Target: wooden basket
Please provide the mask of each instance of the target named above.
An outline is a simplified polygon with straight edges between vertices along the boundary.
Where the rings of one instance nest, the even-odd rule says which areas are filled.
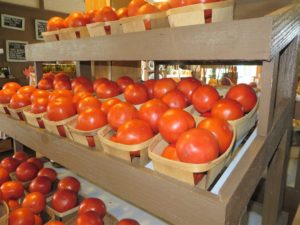
[[[89,37],[89,35],[88,30],[86,26],[82,26],[80,27],[65,28],[60,30],[59,31],[59,40],[71,40],[85,38]]]
[[[23,111],[30,108],[31,106],[30,105],[16,109],[11,108],[8,106],[7,108],[9,112],[11,117],[17,120],[20,120],[25,121],[26,117],[25,119],[24,113]]]
[[[117,224],[118,221],[117,218],[112,215],[108,213],[107,212],[103,219],[104,225],[113,225]],[[74,216],[68,220],[63,223],[66,225],[75,225],[76,220],[77,216],[78,215]]]
[[[122,101],[125,101],[125,96],[124,98],[123,92],[122,94],[109,98],[97,98],[102,102],[104,102],[112,98],[116,98]]]
[[[168,143],[164,141],[161,135],[157,135],[149,147],[148,150],[149,157],[151,158],[153,163],[154,169],[158,172],[176,179],[191,185],[195,185],[194,174],[202,173],[206,173],[206,174],[199,183],[198,186],[204,189],[208,189],[218,175],[223,169],[226,164],[230,158],[231,154],[231,150],[235,142],[236,138],[236,133],[234,128],[233,138],[231,143],[227,150],[220,156],[216,159],[212,161],[207,163],[197,164],[187,163],[171,160],[161,156],[161,155]]]
[[[59,38],[59,31],[57,30],[54,31],[42,32],[42,35],[45,42],[57,41],[61,40]]]
[[[10,114],[8,109],[8,105],[10,104],[0,104],[0,113],[7,114],[9,115]]]
[[[59,181],[57,178],[56,180],[52,182],[52,186],[51,191],[47,194],[45,194],[45,197],[47,202],[51,201],[52,197],[54,193],[57,189],[57,188]],[[29,188],[31,181],[30,181],[28,185],[24,187],[25,189],[25,193],[26,195],[30,193]]]
[[[227,21],[233,20],[233,16],[234,0],[229,0],[225,1],[222,1],[214,3],[203,3],[191,5],[170,9],[167,12],[170,26],[173,27],[188,26],[190,25],[205,24],[205,13],[207,10],[211,10],[211,16],[212,14],[211,21],[212,23],[216,22]]]
[[[26,117],[26,122],[31,125],[35,127],[41,128],[45,128],[44,122],[43,122],[42,118],[46,113],[46,112],[35,114],[30,112],[30,109],[27,109],[23,111],[24,113],[25,119]]]
[[[169,27],[169,23],[168,19],[167,14],[166,12],[161,12],[157,13],[149,14],[138,16],[129,17],[120,19],[120,21],[122,25],[123,32],[126,33],[144,31],[153,29]]]
[[[0,225],[8,225],[9,214],[9,210],[8,206],[5,201],[2,201],[0,204]]]
[[[10,179],[13,181],[17,181],[21,182],[24,188],[27,189],[29,186],[32,180],[26,181],[22,181],[18,180],[17,175],[16,177],[16,172],[11,172],[10,174],[9,172]]]
[[[108,35],[119,34],[123,33],[122,27],[120,22],[118,19],[117,21],[101,22],[87,24],[87,27],[89,34],[90,37],[95,37]]]
[[[143,165],[147,164],[149,162],[148,153],[147,149],[152,142],[154,137],[142,143],[133,145],[128,145],[114,142],[109,139],[114,133],[114,130],[108,125],[107,125],[97,133],[99,137],[102,147],[102,148],[106,153],[110,155],[134,164],[138,164]],[[133,157],[130,152],[136,152],[134,151],[139,151],[141,156],[137,157]]]
[[[62,137],[67,137],[70,139],[72,139],[72,137],[67,126],[67,123],[73,120],[77,117],[77,115],[70,117],[64,120],[58,121],[52,121],[48,120],[46,113],[42,118],[43,122],[44,122],[45,128],[49,132]]]

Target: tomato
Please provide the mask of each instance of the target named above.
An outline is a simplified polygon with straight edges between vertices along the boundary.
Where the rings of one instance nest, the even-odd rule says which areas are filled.
[[[11,89],[7,89],[3,90],[0,90],[0,103],[3,104],[8,104],[13,96],[14,94],[15,96],[15,91]]]
[[[65,225],[65,224],[59,221],[49,221],[49,222],[44,225]]]
[[[63,98],[72,99],[73,97],[73,95],[71,91],[69,90],[54,90],[54,91],[50,93],[49,97],[49,101],[55,100],[57,98]]]
[[[81,214],[90,211],[96,212],[99,216],[103,219],[103,218],[106,214],[106,206],[104,202],[100,199],[96,198],[85,198],[81,203],[79,207],[78,214]]]
[[[136,84],[131,84],[127,86],[124,92],[124,96],[126,101],[132,104],[139,105],[137,104],[141,104],[147,101],[148,99],[148,94],[147,89],[144,85],[139,83],[134,83]]]
[[[142,0],[131,0],[129,4],[128,5],[128,15],[129,17],[134,16],[135,16],[139,8],[143,5],[147,3],[146,1]]]
[[[228,99],[220,99],[220,100],[216,102],[211,111],[212,118],[213,117],[214,117],[227,120],[235,120],[240,118],[243,117],[244,113],[242,105],[238,102],[234,100]]]
[[[143,4],[138,10],[136,14],[137,15],[142,15],[154,13],[159,12],[161,11],[154,5],[149,3],[145,3],[147,4]]]
[[[200,86],[201,86],[201,82],[198,80],[192,77],[183,79],[178,83],[177,88],[180,91],[185,95],[187,99],[189,104],[193,103],[192,102],[192,95],[195,90]]]
[[[24,199],[22,203],[22,207],[27,208],[29,208],[34,214],[38,214],[42,212],[45,209],[46,205],[46,201],[45,196],[41,193],[37,192],[34,192],[27,194]]]
[[[24,107],[31,104],[30,97],[29,95],[23,94],[19,94],[17,93],[13,95],[10,101],[9,106],[14,109],[16,109]]]
[[[84,92],[82,91],[86,92],[93,93],[93,87],[92,83],[87,83],[83,84],[80,84],[76,85],[73,89],[74,94],[81,92]]]
[[[34,225],[43,225],[43,222],[41,217],[37,215],[34,215],[34,219],[35,221]]]
[[[242,106],[245,113],[250,112],[255,106],[257,102],[257,97],[255,92],[252,87],[246,84],[238,84],[230,89],[226,95],[226,98],[238,101]]]
[[[149,123],[149,124],[154,132],[157,133],[158,131],[158,121],[161,116],[169,109],[168,105],[163,102],[162,100],[158,99],[151,99],[142,105],[139,110],[139,118]]]
[[[162,78],[164,79],[157,80],[154,85],[154,97],[156,98],[160,98],[168,92],[175,89],[176,87],[176,82],[171,78]]]
[[[40,98],[48,98],[49,96],[49,92],[45,90],[41,90],[37,89],[31,94],[30,98],[31,100],[31,102],[33,102],[39,99]]]
[[[61,190],[65,190],[66,189],[74,192],[77,193],[79,192],[81,186],[79,181],[74,177],[70,176],[66,177],[65,177],[59,181],[58,186],[57,188]]]
[[[55,86],[56,82],[61,81],[70,81],[70,78],[68,74],[61,72],[63,73],[59,73],[55,75],[53,82],[53,83]]]
[[[1,162],[1,166],[6,169],[9,173],[12,172],[14,172],[20,163],[20,161],[11,157],[6,157],[2,159]]]
[[[119,19],[120,17],[120,19],[123,18],[128,17],[128,8],[127,7],[123,7],[119,9],[116,11],[116,13]]]
[[[132,105],[129,103],[125,102],[121,102],[112,106],[108,112],[107,116],[108,124],[115,130],[117,130],[119,126],[120,126],[129,120],[136,119],[138,118],[138,112],[136,108]]]
[[[72,99],[73,103],[77,106],[78,106],[78,104],[80,101],[86,97],[89,97],[93,95],[89,92],[85,91],[80,91],[82,92],[79,92],[75,94],[74,95]]]
[[[211,110],[213,106],[220,98],[219,94],[215,88],[209,85],[202,85],[204,86],[200,86],[193,92],[192,97],[192,102],[195,108],[199,113],[203,113],[207,112]]]
[[[89,131],[100,128],[107,124],[107,120],[106,115],[100,108],[98,109],[89,109],[82,112],[81,112],[77,118],[76,124],[75,128],[80,130]]]
[[[102,83],[97,86],[96,93],[99,98],[109,98],[114,97],[120,94],[121,92],[120,88],[116,82],[111,81],[107,81]]]
[[[4,183],[3,183],[0,188],[3,195],[3,199],[6,200],[12,200],[10,199],[16,200],[20,198],[24,195],[24,188],[21,182],[17,181],[8,181]]]
[[[91,23],[92,22],[95,15],[97,11],[98,10],[92,9],[87,12],[85,14],[86,17],[88,22],[86,23]]]
[[[180,108],[182,109],[188,106],[187,100],[184,94],[180,91],[175,89],[167,93],[161,98],[163,102],[169,106],[171,108]]]
[[[28,159],[27,162],[33,163],[38,169],[39,170],[43,168],[43,163],[40,159],[35,157],[32,157]]]
[[[219,154],[219,148],[218,143],[214,135],[210,131],[200,128],[193,128],[181,134],[177,141],[176,146],[177,155],[180,161],[188,163],[206,163],[211,161],[217,158]]]
[[[28,181],[33,179],[37,176],[38,170],[38,169],[35,164],[28,162],[23,162],[17,167],[16,172],[16,176],[18,180],[23,181]]]
[[[90,211],[83,213],[79,214],[77,218],[76,219],[75,225],[104,225],[104,223],[97,213],[92,211]]]
[[[55,77],[55,73],[51,71],[47,73],[43,73],[42,79],[43,78],[44,79],[48,79],[53,81]]]
[[[44,176],[37,176],[37,177],[33,179],[30,183],[29,188],[29,192],[39,192],[45,195],[51,192],[52,188],[52,183],[50,179],[48,177]]]
[[[43,176],[49,178],[51,182],[54,182],[57,178],[57,173],[54,169],[50,168],[43,168],[38,172],[38,176]]]
[[[4,168],[5,167],[0,166],[0,186],[5,182],[10,180],[9,172]]]
[[[170,3],[171,8],[175,8],[184,6],[188,5],[188,0],[169,0],[169,5]]]
[[[8,89],[12,90],[16,92],[21,88],[21,85],[15,82],[8,82],[3,85],[2,90],[4,90]]]
[[[20,205],[19,200],[8,200],[6,201],[10,211],[12,211],[21,207],[21,203]]]
[[[219,145],[220,153],[222,154],[227,150],[230,145],[232,141],[233,135],[233,130],[230,124],[225,120],[217,118],[208,118],[203,120],[197,125],[199,126],[196,127],[206,129],[213,133],[217,140]]]
[[[71,85],[70,81],[64,80],[58,80],[60,81],[56,81],[54,85],[54,89],[59,90],[71,90],[72,88],[71,89]]]
[[[75,115],[76,113],[76,106],[73,104],[71,99],[61,98],[57,98],[56,100],[50,101],[47,107],[47,116],[49,120],[54,121],[58,121],[63,120],[70,117]]]
[[[154,98],[154,86],[156,82],[156,80],[151,79],[144,82],[145,87],[146,86],[148,93],[148,95],[150,99]]]
[[[17,159],[20,163],[26,161],[28,158],[28,156],[25,152],[21,151],[17,151],[13,154],[12,158]]]
[[[116,225],[140,225],[136,220],[128,218],[123,218],[125,219],[121,219]]]
[[[161,11],[166,11],[171,8],[171,5],[167,2],[160,2],[155,4],[157,8]]]
[[[114,105],[120,102],[121,102],[121,100],[117,98],[112,98],[110,99],[109,99],[103,102],[101,106],[101,110],[106,114],[107,114],[110,108]]]
[[[22,87],[19,89],[18,89],[17,93],[20,94],[29,95],[29,98],[36,89],[35,87],[31,86],[24,86]]]
[[[52,31],[61,29],[65,28],[64,19],[60,17],[53,17],[49,19],[47,25],[47,31]]]
[[[162,156],[168,159],[175,160],[175,161],[179,161],[177,154],[175,145],[171,145],[173,144],[166,146],[164,150],[161,155]]]
[[[58,189],[54,194],[51,201],[51,207],[55,210],[59,212],[65,212],[73,208],[77,205],[77,193],[74,192],[70,190],[64,189]]]
[[[108,78],[103,77],[96,79],[93,83],[93,88],[95,92],[99,84],[101,84],[110,80],[106,79]]]
[[[109,6],[106,6],[102,8],[101,13],[102,17],[102,21],[99,22],[105,22],[118,20],[119,18],[114,10]]]
[[[170,143],[175,143],[180,135],[184,132],[191,128],[195,127],[195,121],[192,115],[191,115],[187,112],[181,109],[169,109],[161,116],[158,122],[158,128],[160,133],[165,140]]]
[[[33,102],[32,101],[30,112],[36,114],[42,113],[47,111],[48,102],[48,98],[40,98],[38,99]]]
[[[85,84],[91,84],[91,81],[87,78],[83,76],[79,76],[77,77],[74,79],[73,79],[71,83],[72,88],[73,90],[76,85]]]
[[[119,77],[116,81],[116,82],[120,88],[122,92],[124,92],[127,86],[131,84],[134,84],[134,80],[131,77],[127,76],[123,76]]]
[[[9,218],[9,225],[36,225],[34,224],[35,222],[34,215],[30,209],[26,208],[18,208],[10,213]]]
[[[89,109],[101,109],[101,107],[102,103],[96,98],[92,96],[84,98],[78,103],[77,108],[77,110],[79,114]]]
[[[80,12],[75,12],[71,13],[68,17],[68,19],[64,22],[66,22],[68,27],[76,27],[85,26],[88,22],[88,21],[84,14]]]

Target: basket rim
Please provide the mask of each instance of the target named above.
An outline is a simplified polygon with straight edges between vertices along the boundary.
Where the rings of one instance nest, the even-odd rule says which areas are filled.
[[[28,116],[26,115],[37,118],[41,117],[47,113],[48,112],[44,112],[35,114],[29,111],[31,109],[27,108],[29,109],[24,109],[24,111],[23,111],[25,116]]]
[[[14,112],[18,112],[16,113],[21,112],[22,112],[32,106],[30,105],[29,105],[19,108],[15,109],[11,108],[8,104],[7,106],[8,110]]]
[[[87,131],[80,130],[75,128],[75,123],[78,116],[77,117],[67,123],[67,127],[68,127],[70,132],[73,133],[85,136],[93,136],[97,135],[97,132],[104,128],[107,124],[99,128]]]
[[[45,124],[53,125],[57,126],[60,125],[64,125],[68,123],[70,121],[78,116],[76,113],[75,115],[70,117],[63,120],[57,121],[52,121],[47,118],[47,113],[42,116],[42,120],[43,120]]]
[[[158,12],[150,14],[140,15],[128,17],[121,18],[119,21],[122,23],[120,24],[125,24],[130,22],[134,22],[134,21],[147,19],[148,20],[155,19],[159,19],[167,17],[167,11],[161,11],[163,12]]]

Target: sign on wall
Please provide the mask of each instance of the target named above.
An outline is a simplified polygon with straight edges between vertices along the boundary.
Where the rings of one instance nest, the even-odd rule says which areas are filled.
[[[28,42],[11,40],[6,40],[6,58],[8,62],[24,62],[26,61],[25,50],[25,45],[29,43]]]
[[[39,40],[44,40],[42,34],[42,33],[47,31],[47,21],[45,20],[40,20],[36,19],[35,22],[35,31],[36,39]]]
[[[12,29],[14,29],[24,31],[25,29],[25,18],[21,17],[13,16],[14,15],[1,14],[1,27]]]

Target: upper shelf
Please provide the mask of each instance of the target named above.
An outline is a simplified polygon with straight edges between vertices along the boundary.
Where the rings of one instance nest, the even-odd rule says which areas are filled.
[[[299,30],[300,6],[293,4],[280,9],[264,17],[240,20],[236,20],[228,22],[172,28],[159,29],[150,31],[83,39],[77,40],[63,41],[33,44],[26,46],[26,55],[28,61],[57,61],[64,60],[85,61],[96,60],[94,61],[143,60],[238,60],[242,61],[255,60],[268,60],[294,38],[298,34]]]

